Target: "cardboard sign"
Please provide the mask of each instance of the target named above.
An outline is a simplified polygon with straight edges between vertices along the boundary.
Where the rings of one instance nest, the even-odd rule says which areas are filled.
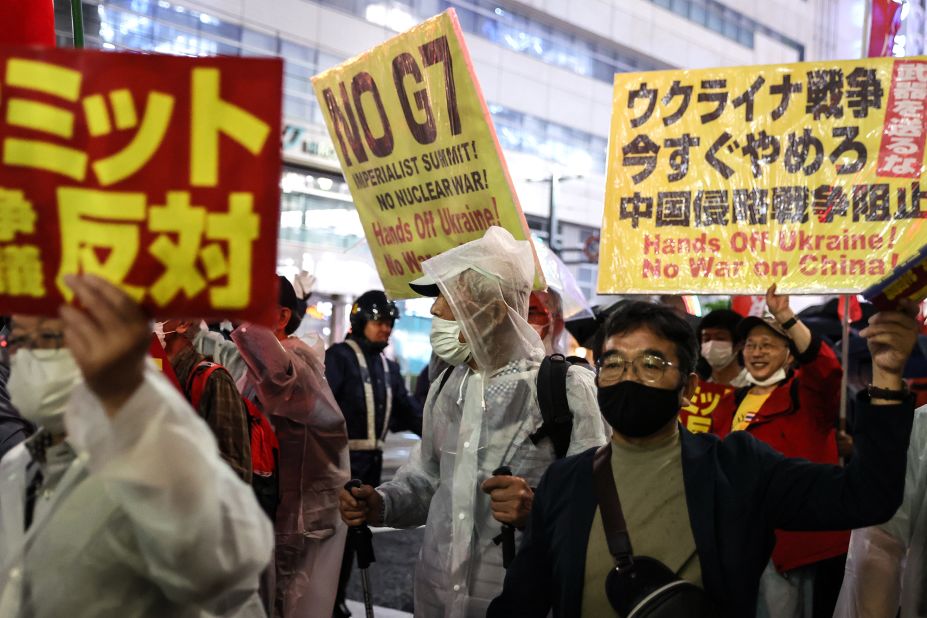
[[[528,228],[516,196],[454,12],[453,8],[314,78],[313,84],[387,295],[393,298],[415,297],[407,282],[421,276],[421,261],[451,248],[481,237],[491,225],[505,227],[517,240],[528,240]]]
[[[903,300],[918,304],[927,299],[927,245],[924,245],[916,255],[897,267],[889,277],[875,285],[863,291],[863,295],[880,310],[897,310]]]
[[[616,75],[598,289],[600,293],[761,293],[774,281],[784,293],[857,292],[882,279],[924,245],[927,188],[921,185],[925,151],[927,90],[927,60],[881,59]]]
[[[73,298],[62,278],[69,273],[94,273],[115,283],[157,316],[236,316],[247,319],[259,317],[264,299],[275,298],[276,245],[279,214],[281,63],[279,59],[195,58],[73,50],[1,49],[0,57],[0,313],[54,314],[59,305]]]

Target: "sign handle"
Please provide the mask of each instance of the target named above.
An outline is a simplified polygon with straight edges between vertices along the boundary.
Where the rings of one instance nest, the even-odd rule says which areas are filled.
[[[71,14],[73,41],[74,48],[80,49],[84,48],[84,32],[82,10],[82,0],[71,0]]]

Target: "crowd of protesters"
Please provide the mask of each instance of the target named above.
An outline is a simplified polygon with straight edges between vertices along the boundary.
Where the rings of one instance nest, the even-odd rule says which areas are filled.
[[[773,284],[766,293],[767,315],[744,317],[724,308],[710,312],[693,329],[691,317],[666,303],[626,300],[600,321],[592,365],[577,357],[564,360],[565,327],[559,294],[534,291],[535,263],[530,245],[495,226],[478,239],[426,260],[411,289],[432,301],[432,367],[420,376],[420,398],[409,394],[398,364],[383,353],[400,312],[381,290],[367,291],[352,305],[348,339],[325,350],[294,336],[306,311],[306,289],[280,276],[278,297],[259,324],[239,323],[228,333],[194,318],[155,322],[118,288],[91,274],[66,279],[80,303],[62,307],[57,318],[15,315],[0,323],[0,616],[211,616],[325,618],[351,615],[344,596],[356,553],[347,531],[356,526],[426,527],[413,591],[415,616],[715,616],[777,618],[927,616],[927,479],[927,407],[917,410],[904,371],[924,324],[914,305],[872,315],[857,334],[868,342],[872,376],[854,395],[852,428],[840,418],[842,367],[829,343],[816,334]],[[730,387],[711,414],[710,431],[693,434],[677,420],[702,381]],[[394,477],[382,482],[383,442],[389,430],[409,430],[422,437]],[[148,354],[154,343],[165,353],[160,369]]]

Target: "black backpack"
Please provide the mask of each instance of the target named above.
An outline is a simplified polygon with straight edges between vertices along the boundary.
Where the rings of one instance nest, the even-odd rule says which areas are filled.
[[[572,431],[572,413],[569,407],[566,390],[566,380],[568,371],[572,363],[561,354],[553,354],[544,358],[539,369],[537,379],[537,396],[543,423],[539,429],[528,437],[536,445],[545,438],[550,438],[553,444],[556,458],[561,459],[565,456],[569,448]]]
[[[566,393],[566,380],[568,371],[572,363],[560,353],[545,357],[540,366],[537,377],[537,396],[543,423],[541,427],[529,437],[535,445],[548,436],[553,443],[556,459],[562,459],[568,451],[572,432],[572,416]],[[441,391],[452,373],[454,367],[449,367],[440,375],[437,393]]]

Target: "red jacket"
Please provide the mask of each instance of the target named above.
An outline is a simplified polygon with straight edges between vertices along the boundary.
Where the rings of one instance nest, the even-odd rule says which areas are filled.
[[[800,367],[771,393],[746,430],[754,436],[788,457],[797,457],[820,463],[839,464],[836,443],[836,425],[840,399],[841,367],[832,350],[814,336],[809,348],[797,357]],[[824,532],[795,532],[776,530],[777,542],[771,558],[779,573],[846,553],[849,539],[849,531]],[[746,387],[737,390],[724,397],[712,415],[712,431],[722,438],[731,432],[731,426],[737,409],[750,387]]]

